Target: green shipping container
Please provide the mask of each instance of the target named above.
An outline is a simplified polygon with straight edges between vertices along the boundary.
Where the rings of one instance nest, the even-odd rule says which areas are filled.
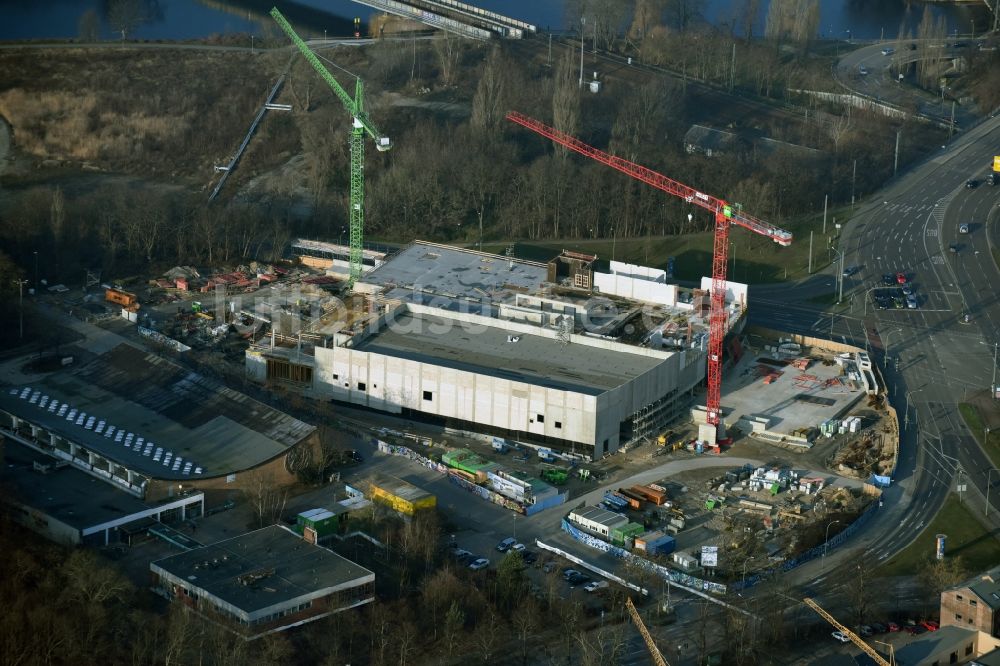
[[[302,534],[307,527],[312,528],[320,538],[336,533],[339,522],[336,515],[325,509],[314,509],[299,514],[297,517],[297,527],[296,531]]]

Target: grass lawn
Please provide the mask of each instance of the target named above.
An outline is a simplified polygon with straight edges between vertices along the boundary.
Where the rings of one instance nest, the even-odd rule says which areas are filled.
[[[1000,432],[994,431],[990,432],[987,440],[984,427],[984,423],[978,409],[975,405],[967,403],[959,403],[959,409],[962,417],[974,436],[986,452],[994,466],[1000,467]]]
[[[548,261],[563,249],[594,254],[603,260],[616,260],[664,269],[670,256],[675,258],[674,277],[680,280],[698,281],[702,276],[710,275],[713,246],[713,233],[706,232],[681,236],[606,239],[570,239],[562,241],[524,241],[515,243],[514,254],[520,258],[538,261]],[[813,274],[831,264],[832,254],[826,250],[828,239],[822,233],[822,212],[783,223],[782,227],[794,234],[792,246],[782,247],[765,238],[734,225],[731,230],[729,257],[729,278],[735,281],[760,284],[800,279],[808,275],[809,235],[813,231]],[[846,221],[849,207],[828,212],[827,234],[835,234],[833,217]],[[504,255],[507,245],[485,242],[483,250]]]
[[[963,505],[955,494],[950,494],[940,512],[911,545],[884,563],[877,571],[880,576],[916,575],[924,563],[934,558],[935,534],[947,534],[946,551],[947,556],[960,556],[967,571],[980,571],[993,567],[1000,559],[1000,541],[985,528],[976,516]]]

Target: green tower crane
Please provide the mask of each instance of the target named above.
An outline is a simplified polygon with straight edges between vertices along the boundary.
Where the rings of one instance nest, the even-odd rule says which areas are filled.
[[[361,277],[363,254],[364,217],[364,135],[366,131],[374,140],[377,150],[384,152],[391,148],[391,141],[374,126],[363,107],[363,83],[360,78],[356,79],[355,94],[353,99],[337,81],[298,35],[276,7],[270,11],[271,16],[292,41],[306,59],[330,87],[353,118],[353,122],[350,143],[351,171],[350,184],[350,285]]]

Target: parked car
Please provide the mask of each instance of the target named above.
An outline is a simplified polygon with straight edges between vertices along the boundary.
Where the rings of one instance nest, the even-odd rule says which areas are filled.
[[[590,581],[590,577],[580,573],[577,573],[567,579],[571,587],[573,587],[584,584]]]
[[[523,561],[527,564],[533,564],[537,561],[538,555],[533,551],[525,550],[522,554]]]
[[[888,622],[886,626],[889,633],[894,633],[900,631],[900,627],[897,623],[893,622]]]
[[[520,543],[516,543],[510,547],[510,552],[523,553],[526,548],[524,544]]]
[[[915,296],[911,294],[906,297],[907,308],[912,309],[917,309],[918,305],[917,300]]]
[[[468,565],[470,570],[479,570],[484,569],[489,566],[490,562],[487,558],[479,558]]]
[[[919,635],[928,631],[927,628],[919,624],[911,626],[907,625],[904,630],[912,635]]]
[[[563,571],[562,574],[564,579],[568,580],[572,577],[576,575],[581,575],[579,571],[574,569],[570,568]]]
[[[901,272],[897,272],[895,277],[897,284],[902,285],[906,284],[908,280],[906,275]]]
[[[499,552],[504,553],[511,549],[517,542],[516,539],[508,537],[504,539],[496,545],[496,550]]]
[[[555,563],[550,561],[544,564],[542,571],[547,574],[555,570],[556,566]]]
[[[850,642],[850,638],[842,632],[838,631],[834,631],[831,635],[834,639],[842,643],[846,643]]]
[[[883,284],[886,286],[891,286],[895,284],[894,276],[888,273],[883,275]]]
[[[881,49],[881,53],[883,56],[887,56],[891,55],[895,52],[894,48],[890,47],[889,47]]]
[[[936,621],[930,620],[923,620],[918,624],[923,627],[928,631],[932,631],[931,632],[939,630],[939,625]]]
[[[876,622],[870,625],[873,632],[879,634],[888,632],[887,626],[881,623]]]
[[[455,548],[450,551],[450,555],[457,561],[462,562],[467,561],[471,559],[475,559],[473,555],[470,551],[463,549],[459,548]]]
[[[858,628],[856,633],[863,637],[869,637],[873,635],[873,630],[871,626],[867,625],[863,625]]]
[[[607,581],[593,581],[584,586],[584,591],[590,593],[595,592],[600,589],[607,588],[609,585]]]

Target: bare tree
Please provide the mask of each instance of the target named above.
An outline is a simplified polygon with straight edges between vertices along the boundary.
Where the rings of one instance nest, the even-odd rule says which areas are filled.
[[[74,550],[63,565],[66,571],[69,585],[67,591],[71,597],[82,603],[101,604],[122,599],[131,591],[131,586],[118,570],[102,565],[92,551]]]
[[[852,116],[851,107],[847,107],[844,113],[839,116],[829,124],[827,130],[830,137],[834,144],[835,152],[839,152],[840,147],[845,137],[852,127]]]
[[[107,12],[107,21],[115,31],[121,34],[121,39],[124,40],[144,19],[144,13],[142,3],[138,0],[109,0]]]
[[[443,31],[433,40],[434,50],[437,57],[440,71],[442,85],[447,86],[451,86],[454,82],[460,54],[460,46],[458,38],[447,31]]]
[[[511,64],[504,58],[500,46],[495,46],[487,59],[472,102],[471,125],[476,128],[488,134],[495,133],[503,122],[507,109],[507,96],[508,74]]]
[[[653,27],[660,24],[664,8],[664,0],[637,0],[631,25],[628,32],[629,39],[636,41],[641,41],[649,32]]]
[[[479,651],[479,655],[485,664],[489,664],[493,663],[494,654],[502,638],[501,633],[503,626],[495,612],[490,611],[485,619],[478,625],[473,638]]]
[[[97,13],[94,9],[88,9],[79,17],[77,25],[79,39],[84,42],[93,42],[98,40],[100,36],[100,20]]]
[[[274,480],[273,475],[267,474],[258,469],[242,474],[242,490],[245,500],[250,504],[257,527],[263,527],[274,524],[279,521],[287,500],[287,491],[279,487]]]
[[[456,600],[452,602],[444,618],[443,637],[447,653],[450,657],[453,653],[458,643],[459,637],[464,627],[465,621],[465,614]]]
[[[579,118],[579,85],[578,78],[575,74],[573,53],[567,51],[559,63],[555,75],[552,103],[553,109],[553,123],[555,128],[567,134],[574,135],[578,132]],[[556,154],[564,158],[568,153],[568,149],[556,146]]]
[[[967,577],[968,573],[961,557],[957,556],[938,560],[928,560],[920,569],[918,575],[922,585],[922,590],[926,593],[928,602],[936,606],[943,591],[960,583]]]

